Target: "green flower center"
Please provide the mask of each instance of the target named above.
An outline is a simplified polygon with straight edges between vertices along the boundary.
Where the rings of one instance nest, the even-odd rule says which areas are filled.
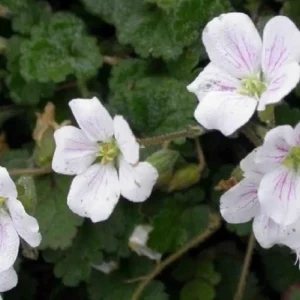
[[[266,84],[262,81],[260,76],[258,73],[257,75],[251,76],[247,78],[241,80],[243,87],[238,89],[237,92],[241,94],[253,97],[260,98],[260,96],[264,93],[267,88]]]
[[[120,153],[119,147],[118,146],[114,140],[110,141],[112,142],[102,143],[100,145],[99,150],[97,156],[98,159],[97,160],[101,162],[103,164],[107,164],[113,162],[115,159]]]
[[[0,197],[0,208],[2,208],[5,204],[7,200],[8,199],[4,197]]]
[[[289,152],[287,156],[282,163],[284,165],[296,171],[298,171],[300,168],[300,147],[293,147]]]

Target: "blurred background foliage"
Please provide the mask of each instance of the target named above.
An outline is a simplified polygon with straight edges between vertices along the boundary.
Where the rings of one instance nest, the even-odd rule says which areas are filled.
[[[191,125],[195,125],[193,114],[197,100],[186,90],[186,86],[208,62],[201,40],[202,29],[210,19],[222,13],[237,11],[248,13],[261,30],[270,17],[280,14],[287,15],[300,27],[300,2],[296,0],[78,0],[71,1],[59,0],[41,1],[27,0],[0,0],[0,127],[0,165],[10,168],[49,167],[54,150],[53,131],[65,120],[73,121],[67,102],[73,98],[98,96],[112,113],[122,114],[129,122],[137,137],[149,137],[187,129]],[[133,253],[129,246],[128,239],[137,224],[151,224],[153,228],[147,245],[163,254],[163,259],[206,230],[211,215],[218,210],[220,192],[215,189],[220,181],[228,179],[235,166],[255,146],[241,134],[236,138],[226,138],[217,132],[211,132],[198,138],[207,163],[204,170],[198,168],[198,158],[194,139],[177,140],[167,145],[148,147],[142,150],[142,157],[158,165],[161,177],[156,190],[144,204],[134,205],[122,199],[110,219],[101,223],[94,224],[71,213],[65,202],[71,178],[54,174],[37,177],[15,176],[20,197],[27,210],[39,220],[43,241],[36,254],[25,246],[18,262],[19,286],[4,294],[5,299],[50,299],[130,300],[139,282],[131,283],[127,280],[148,274],[157,263]],[[147,287],[140,300],[190,300],[233,299],[241,269],[251,224],[229,225],[223,223],[220,229],[202,244],[194,248],[158,275]],[[277,247],[267,251],[256,246],[246,286],[244,300],[281,299],[290,300],[300,299],[300,270],[294,264],[294,257],[287,248]],[[300,119],[300,87],[287,98],[288,104],[276,107],[276,124],[296,124]],[[107,275],[93,267],[111,259],[119,265],[118,269]],[[46,106],[49,101],[55,105]]]

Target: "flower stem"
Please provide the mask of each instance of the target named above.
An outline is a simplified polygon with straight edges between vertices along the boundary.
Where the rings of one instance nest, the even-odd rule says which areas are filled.
[[[241,132],[257,147],[263,144],[265,134],[267,133],[268,129],[265,127],[258,124],[256,124],[249,122],[251,123],[249,123],[241,129]]]
[[[196,151],[198,159],[198,163],[199,171],[202,172],[204,170],[206,163],[205,157],[201,146],[200,143],[199,138],[196,137],[195,139],[195,143]]]
[[[215,214],[211,216],[210,223],[207,229],[203,232],[190,241],[177,251],[168,257],[160,263],[154,268],[152,272],[145,276],[145,278],[140,284],[137,288],[131,299],[132,300],[138,300],[149,283],[168,266],[178,259],[188,251],[192,248],[196,246],[200,243],[205,241],[209,237],[215,233],[219,228],[221,224],[220,216]]]
[[[26,168],[22,169],[9,169],[8,171],[10,175],[14,176],[29,175],[34,176],[43,175],[47,174],[52,173],[52,169],[50,168]]]
[[[87,98],[89,97],[89,93],[86,82],[84,80],[80,79],[78,79],[77,82],[77,87],[81,94],[83,98]]]
[[[234,300],[242,300],[243,298],[244,291],[250,266],[253,252],[256,242],[254,234],[252,232],[249,239],[247,249],[246,255],[244,261],[242,270],[240,278]]]
[[[176,139],[190,137],[190,138],[194,137],[199,136],[205,133],[205,131],[202,127],[198,126],[193,126],[195,127],[190,127],[186,130],[181,131],[167,134],[159,136],[148,138],[141,139],[137,139],[138,143],[142,146],[148,146],[158,144],[162,144]]]

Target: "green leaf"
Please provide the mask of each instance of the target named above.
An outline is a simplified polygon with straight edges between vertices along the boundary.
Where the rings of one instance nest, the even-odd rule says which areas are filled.
[[[35,184],[34,180],[32,176],[25,176],[25,175],[20,177],[16,183],[16,185],[18,193],[18,198],[22,203],[25,209],[30,215],[34,214],[37,202],[37,197]]]
[[[95,261],[102,261],[102,253],[100,247],[98,235],[97,228],[90,223],[85,223],[78,231],[78,233],[73,241],[72,246],[68,248],[64,251],[55,252],[51,251],[44,251],[44,257],[48,262],[55,263],[54,273],[56,277],[61,278],[63,282],[66,286],[76,286],[81,282],[79,281],[87,280],[92,270],[91,264]]]
[[[208,282],[212,285],[215,285],[219,283],[221,279],[221,277],[219,273],[215,270],[215,266],[213,261],[212,260],[208,258],[205,258],[198,261],[197,266],[197,270],[195,276],[197,278],[201,279],[201,278]]]
[[[282,10],[282,14],[290,18],[292,21],[296,23],[297,27],[299,27],[300,25],[300,6],[299,1],[295,0],[286,0],[288,1],[284,1],[283,9]]]
[[[111,100],[111,104],[114,110],[127,116],[133,128],[145,134],[152,135],[187,129],[189,125],[194,124],[193,113],[196,105],[194,96],[186,90],[186,83],[169,77],[140,77],[147,72],[147,65],[139,61],[132,60],[125,62],[114,68],[110,84],[111,89],[113,93]]]
[[[195,280],[188,282],[183,288],[180,293],[180,300],[200,300],[204,299],[207,300],[211,300],[215,299],[215,291],[213,286],[203,280],[195,279]]]
[[[287,104],[282,104],[280,105],[275,107],[275,115],[276,125],[289,125],[294,126],[297,124],[298,124],[300,117],[300,110],[297,108],[291,107]]]
[[[103,19],[107,22],[112,23],[113,21],[113,14],[116,1],[117,0],[100,0],[102,1],[96,0],[81,0],[81,1],[84,5],[87,11],[102,18]]]
[[[173,278],[180,282],[186,282],[191,280],[194,279],[196,272],[197,268],[197,264],[196,264],[194,259],[188,256],[185,256],[175,264],[172,273]]]
[[[175,0],[145,0],[150,3],[154,3],[159,7],[163,9],[167,10],[175,6],[175,5],[177,1]]]
[[[4,153],[4,154],[0,159],[0,165],[8,169],[19,168],[27,168],[30,160],[31,159],[30,154],[26,149],[16,149],[14,150],[10,149],[9,151]]]
[[[266,280],[269,284],[274,290],[279,292],[283,292],[290,286],[300,281],[299,269],[298,265],[294,264],[295,259],[294,254],[292,254],[289,248],[274,247],[274,248],[266,250],[262,250],[262,261],[265,273]],[[276,265],[276,268],[273,266]]]
[[[82,219],[78,216],[71,212],[67,205],[67,194],[69,190],[71,181],[71,177],[51,174],[46,176],[37,178],[36,181],[36,185],[38,200],[36,211],[36,217],[39,223],[41,233],[43,238],[40,248],[43,249],[47,248],[56,249],[64,249],[70,246],[77,232],[77,227],[82,224]]]
[[[250,220],[250,222],[239,224],[234,224],[226,223],[226,226],[228,230],[235,233],[239,236],[245,236],[249,235],[252,231],[252,223]]]

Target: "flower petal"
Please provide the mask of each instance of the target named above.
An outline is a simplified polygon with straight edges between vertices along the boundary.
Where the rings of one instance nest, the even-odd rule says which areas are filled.
[[[292,63],[285,65],[276,71],[272,76],[269,81],[267,90],[263,93],[259,101],[258,110],[261,111],[265,109],[266,105],[276,103],[280,101],[295,88],[300,79],[300,67],[297,62],[292,62]]]
[[[294,143],[294,131],[292,127],[288,125],[282,125],[284,126],[279,126],[269,131],[265,136],[263,145],[257,150],[256,158],[256,163],[262,166],[267,171],[273,170],[284,160]]]
[[[12,197],[13,198],[17,197],[17,192],[15,184],[11,178],[6,168],[2,167],[0,167],[0,197],[8,198]]]
[[[298,174],[292,170],[282,165],[281,165],[273,171],[266,174],[261,181],[258,191],[258,195],[262,211],[265,214],[271,218],[277,223],[281,225],[289,225],[300,219],[300,179]]]
[[[15,228],[20,236],[32,247],[38,247],[41,241],[41,235],[39,232],[39,226],[37,220],[33,217],[27,214],[21,202],[16,199],[10,198],[7,202],[7,206]]]
[[[5,292],[12,289],[16,286],[18,282],[18,278],[17,274],[14,269],[15,268],[10,268],[2,272],[0,272],[0,293]]]
[[[233,92],[212,92],[207,94],[198,105],[194,115],[197,121],[202,125],[208,129],[216,129],[220,131],[225,135],[230,135],[246,123],[251,117],[256,109],[257,101],[253,98],[243,95],[238,94]]]
[[[17,233],[15,229],[12,221],[9,215],[6,212],[2,211],[0,213],[0,242],[1,240],[0,247],[0,272],[4,271],[11,267],[14,263],[16,259],[18,254],[20,241]]]
[[[75,127],[71,126],[65,126],[55,131],[54,136],[56,144],[56,147],[52,162],[52,167],[55,172],[67,175],[79,174],[86,170],[93,162],[95,160],[98,149],[98,147],[96,143],[89,140],[83,131]]]
[[[220,208],[221,214],[225,220],[229,223],[244,223],[249,221],[259,213],[259,202],[257,197],[257,193],[258,183],[247,178],[245,178],[236,185],[222,195],[220,201]]]
[[[119,175],[121,190],[121,194],[127,199],[133,202],[142,202],[146,200],[150,195],[158,177],[158,172],[150,163],[146,162],[142,162],[134,166],[133,166],[121,158],[120,161]]]
[[[295,144],[298,146],[300,146],[300,122],[295,126],[294,131]]]
[[[67,200],[69,208],[75,213],[81,216],[91,218],[92,222],[97,222],[105,220],[109,217],[117,203],[120,196],[120,190],[117,172],[113,165],[109,164],[105,165],[99,164],[95,164],[90,167],[83,173],[74,178],[71,185]]]
[[[244,78],[260,71],[261,52],[262,44],[261,39],[252,21],[246,14],[240,13],[227,13],[215,18],[207,24],[203,32],[202,39],[211,62],[220,68],[226,71],[231,75],[237,78]]]
[[[105,141],[113,136],[113,122],[111,117],[107,110],[97,98],[93,97],[92,99],[75,99],[69,102],[70,107],[74,116],[80,127],[85,133],[92,141]]]
[[[268,216],[264,214],[260,214],[254,218],[253,225],[253,231],[256,238],[260,245],[264,248],[270,248],[274,245],[280,243],[284,235],[285,229],[286,226],[281,226],[276,223],[270,218]]]
[[[252,178],[252,180],[254,180],[259,181],[263,175],[265,173],[263,168],[258,164],[255,162],[257,152],[259,148],[259,147],[255,149],[250,153],[243,159],[241,160],[240,165],[241,168],[244,173],[244,177],[248,178]]]
[[[198,76],[191,84],[187,86],[188,91],[195,93],[199,101],[208,93],[214,91],[234,91],[242,86],[241,81],[219,68],[214,65],[215,64],[209,63],[204,69]]]
[[[300,62],[300,32],[292,21],[288,18],[284,16],[277,16],[269,20],[264,29],[263,36],[262,64],[262,68],[266,78],[271,78],[276,71],[286,64],[292,62]]]
[[[119,147],[126,161],[127,161],[132,164],[134,164],[138,162],[139,158],[139,145],[136,140],[136,139],[131,130],[126,120],[121,116],[115,116],[113,121],[114,125],[114,134]]]

